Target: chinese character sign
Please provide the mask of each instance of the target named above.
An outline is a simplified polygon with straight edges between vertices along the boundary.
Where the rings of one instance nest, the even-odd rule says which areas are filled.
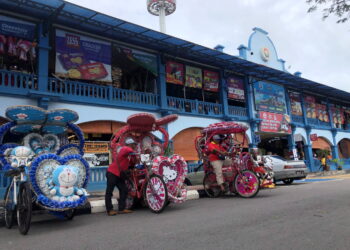
[[[204,70],[204,90],[208,91],[217,92],[218,92],[219,84],[219,75],[217,72],[207,71],[209,70]]]
[[[260,123],[260,131],[265,132],[284,133],[291,134],[290,118],[288,115],[284,114],[272,113],[263,111],[259,111],[259,118],[263,120]]]
[[[183,85],[184,79],[184,65],[176,62],[168,61],[166,64],[166,82],[176,84]]]
[[[302,112],[301,99],[300,93],[294,92],[290,91],[292,92],[289,92],[290,101],[291,105],[291,112],[293,115],[302,116]]]
[[[243,79],[236,77],[232,76],[228,78],[227,77],[226,84],[227,82],[228,94],[228,98],[230,99],[244,101],[245,99],[244,88]]]
[[[185,85],[186,87],[197,88],[202,88],[202,81],[203,83],[202,74],[202,70],[199,68],[190,66],[186,66],[186,80]]]
[[[80,79],[102,81],[111,81],[111,44],[107,42],[61,30],[56,30],[56,69],[55,67],[56,74],[64,76],[64,77]]]
[[[254,85],[254,90],[255,102],[256,110],[260,110],[281,113],[286,113],[285,91],[283,86],[278,85],[265,82],[256,82]]]

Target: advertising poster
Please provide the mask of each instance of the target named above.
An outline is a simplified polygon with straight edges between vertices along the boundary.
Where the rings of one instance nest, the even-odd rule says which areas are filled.
[[[302,114],[301,97],[300,93],[294,92],[289,92],[289,94],[291,105],[291,113],[294,115],[301,116],[304,114]]]
[[[230,76],[232,77],[227,78],[226,83],[227,83],[228,91],[228,98],[231,99],[235,100],[244,101],[245,100],[245,96],[244,89],[243,79],[242,79],[238,77]]]
[[[279,85],[269,83],[265,82],[256,82],[254,85],[254,90],[255,102],[256,110],[259,110],[280,113],[286,113],[286,107],[285,94],[284,87]]]
[[[109,154],[108,152],[106,153],[84,153],[83,159],[84,158],[88,163],[90,168],[93,167],[109,166]]]
[[[217,72],[207,71],[209,70],[204,70],[204,90],[214,92],[218,92],[219,86],[219,75]]]
[[[17,19],[8,17],[6,16],[0,15],[0,34],[6,36],[11,36],[28,40],[32,41],[33,39],[34,41],[35,31],[36,27],[35,24]]]
[[[111,82],[111,44],[107,42],[61,30],[56,30],[56,66],[55,71],[57,75],[70,78],[100,81]]]
[[[176,62],[171,61],[167,61],[166,64],[166,82],[175,84],[182,85],[184,84],[184,65]]]
[[[117,55],[116,55],[118,58],[118,54],[126,57],[131,61],[146,69],[156,76],[158,75],[157,66],[157,58],[155,55],[131,48],[120,46],[115,46],[116,48]]]
[[[332,114],[332,118],[333,122],[336,126],[336,127],[340,128],[343,123],[344,125],[345,120],[344,117],[344,113],[341,107],[337,105],[332,105],[331,108]]]
[[[316,106],[316,111],[318,120],[322,121],[323,122],[327,122],[327,123],[329,122],[329,118],[327,110],[327,108],[326,104],[321,104],[317,103]]]
[[[305,105],[306,109],[307,117],[308,118],[316,119],[317,118],[316,109],[316,104],[315,97],[311,96],[305,96]]]
[[[186,87],[197,88],[202,88],[203,79],[202,78],[202,70],[199,68],[190,66],[186,66],[186,78],[185,85]]]
[[[259,113],[259,118],[263,120],[260,122],[260,126],[259,128],[261,132],[267,132],[280,133],[291,134],[290,118],[288,115],[284,114],[273,113],[269,112],[261,111]]]

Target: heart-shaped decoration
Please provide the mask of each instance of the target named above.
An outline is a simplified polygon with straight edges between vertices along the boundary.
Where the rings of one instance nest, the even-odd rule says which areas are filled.
[[[178,155],[174,155],[170,158],[163,156],[159,156],[153,159],[152,171],[157,174],[163,177],[163,179],[167,185],[168,193],[169,198],[174,202],[183,202],[186,198],[187,192],[183,190],[183,185],[185,178],[187,174],[187,164],[183,157]]]
[[[43,136],[39,134],[35,133],[31,133],[24,137],[24,145],[32,149],[35,154],[50,153],[55,153],[58,149],[60,145],[59,140],[59,139],[56,135],[52,134],[47,134]]]

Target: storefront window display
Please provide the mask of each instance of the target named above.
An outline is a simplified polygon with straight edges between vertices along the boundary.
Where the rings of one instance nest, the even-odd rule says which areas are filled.
[[[303,115],[302,110],[301,101],[301,97],[300,93],[292,91],[289,91],[289,95],[291,106],[291,113],[292,115],[301,116]]]

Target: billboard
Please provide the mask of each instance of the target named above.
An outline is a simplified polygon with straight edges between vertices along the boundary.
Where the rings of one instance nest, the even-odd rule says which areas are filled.
[[[286,104],[284,87],[279,85],[274,84],[265,82],[256,82],[254,85],[254,90],[255,104],[256,110],[259,110],[280,113],[286,113]]]

